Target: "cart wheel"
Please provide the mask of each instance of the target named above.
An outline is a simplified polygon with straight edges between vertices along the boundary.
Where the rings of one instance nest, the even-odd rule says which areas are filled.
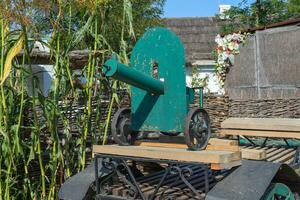
[[[206,148],[209,139],[211,135],[210,122],[209,116],[207,112],[203,109],[198,108],[194,108],[189,111],[186,119],[185,126],[185,131],[184,131],[186,142],[187,145],[189,150],[202,150]]]
[[[116,143],[122,146],[124,146],[133,145],[137,137],[137,132],[132,130],[131,127],[131,109],[129,108],[120,108],[115,114],[112,120],[112,127],[111,125],[113,139]]]
[[[262,199],[267,200],[295,200],[295,196],[294,195],[289,188],[285,185],[281,183],[273,183],[275,184],[271,184],[271,185],[268,189],[267,193],[265,195]]]

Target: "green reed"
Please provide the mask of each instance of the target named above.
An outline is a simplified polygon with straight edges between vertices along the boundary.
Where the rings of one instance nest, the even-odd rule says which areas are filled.
[[[0,17],[0,80],[7,71],[4,67],[10,52],[21,37],[24,37],[23,50],[18,58],[13,59],[9,74],[4,83],[0,85],[0,199],[57,199],[58,188],[67,178],[86,167],[91,156],[90,147],[87,142],[90,137],[93,144],[107,143],[108,128],[111,120],[113,108],[119,102],[117,94],[118,83],[105,81],[101,75],[101,67],[105,60],[113,53],[117,54],[121,62],[128,63],[129,43],[135,42],[135,34],[133,30],[132,4],[130,0],[64,0],[41,1],[41,5],[26,0],[16,1],[14,6],[7,1],[3,0],[0,5],[1,12]],[[35,73],[33,60],[31,56],[33,45],[36,40],[50,48],[50,60],[53,65],[54,77],[48,96],[44,96],[40,87],[40,81]],[[88,49],[88,60],[81,71],[87,83],[79,83],[73,70],[69,52],[76,49]],[[100,97],[108,86],[111,92],[107,109],[107,118],[104,122],[100,122],[103,108]],[[33,21],[42,17],[32,15],[41,12],[47,12],[48,21],[38,23]],[[46,26],[50,40],[46,42],[40,39],[43,34],[40,30],[40,26]],[[78,101],[82,106],[82,110],[71,110]],[[112,15],[111,10],[119,8],[120,14]],[[115,33],[111,26],[112,19],[115,26],[119,27]],[[71,135],[74,127],[79,131],[77,136]],[[4,14],[10,11],[15,15]],[[76,116],[75,120],[69,116]]]

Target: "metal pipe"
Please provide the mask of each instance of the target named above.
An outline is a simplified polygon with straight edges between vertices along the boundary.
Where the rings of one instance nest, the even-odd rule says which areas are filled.
[[[199,102],[200,106],[199,104],[200,108],[203,108],[204,99],[203,92],[203,87],[200,87],[199,90]]]
[[[112,58],[105,62],[105,63],[102,70],[105,76],[114,78],[115,79],[136,87],[149,92],[153,94],[159,95],[164,94],[164,83],[161,81],[153,78],[140,72],[117,61],[116,57],[113,56]]]

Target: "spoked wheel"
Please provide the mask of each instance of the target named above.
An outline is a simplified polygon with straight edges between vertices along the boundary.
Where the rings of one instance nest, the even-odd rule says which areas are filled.
[[[261,199],[268,200],[295,200],[295,196],[294,195],[289,188],[285,185],[281,183],[275,183],[270,186],[267,193],[266,193],[264,198]]]
[[[206,148],[209,139],[211,135],[210,121],[208,113],[203,109],[197,108],[195,108],[190,110],[186,119],[185,126],[185,130],[184,132],[187,145],[190,151],[191,150],[202,150]]]
[[[115,114],[112,120],[112,127],[111,125],[113,139],[116,143],[122,146],[124,146],[133,145],[137,137],[137,132],[133,131],[131,128],[131,109],[129,108],[120,108]]]

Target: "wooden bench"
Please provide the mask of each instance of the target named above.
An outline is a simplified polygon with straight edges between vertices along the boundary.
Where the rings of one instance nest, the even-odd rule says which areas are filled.
[[[221,123],[221,136],[232,135],[238,136],[238,135],[254,137],[279,138],[294,139],[300,139],[300,119],[282,118],[230,118]]]

